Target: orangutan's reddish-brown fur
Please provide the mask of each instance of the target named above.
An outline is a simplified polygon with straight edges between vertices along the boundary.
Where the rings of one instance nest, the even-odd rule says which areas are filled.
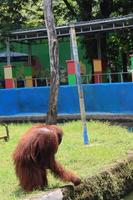
[[[17,177],[19,178],[19,181],[22,188],[26,191],[31,191],[34,189],[44,189],[44,187],[48,185],[47,176],[47,169],[50,169],[51,171],[55,176],[60,178],[61,180],[71,182],[75,184],[73,185],[78,185],[81,181],[79,177],[76,176],[70,172],[65,170],[61,165],[60,163],[55,160],[55,155],[58,149],[58,146],[61,142],[63,133],[61,129],[55,125],[36,125],[29,129],[22,137],[15,150],[13,154],[13,158]]]

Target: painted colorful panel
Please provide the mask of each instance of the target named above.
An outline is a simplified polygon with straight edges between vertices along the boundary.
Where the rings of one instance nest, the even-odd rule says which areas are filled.
[[[4,73],[5,79],[12,79],[13,75],[12,77],[12,67],[11,66],[7,67],[5,65],[4,69]]]
[[[5,88],[14,88],[15,87],[14,82],[14,80],[12,79],[5,79]]]
[[[27,76],[31,76],[32,74],[32,67],[30,66],[25,66],[24,69],[24,75]]]
[[[75,85],[76,83],[76,75],[74,74],[69,74],[68,77],[68,81],[69,85]]]
[[[33,85],[32,76],[26,76],[25,79],[25,87],[33,87]]]
[[[94,72],[102,72],[102,61],[99,59],[95,59],[93,60]]]
[[[74,60],[70,60],[66,61],[67,63],[67,68],[68,74],[76,74],[76,72]]]
[[[68,66],[68,74],[76,74],[76,71],[75,66]]]

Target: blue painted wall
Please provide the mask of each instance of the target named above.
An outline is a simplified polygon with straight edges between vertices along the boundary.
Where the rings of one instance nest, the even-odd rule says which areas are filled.
[[[110,113],[129,114],[133,114],[133,83],[114,83],[112,84],[94,84],[84,85],[84,89],[85,103],[86,112],[91,113]],[[40,87],[36,88],[32,88],[10,89],[0,89],[0,116],[17,115],[23,115],[46,114],[48,110],[49,91],[49,87]],[[76,114],[80,112],[79,105],[78,95],[76,86],[61,86],[59,91],[58,110],[58,114]]]

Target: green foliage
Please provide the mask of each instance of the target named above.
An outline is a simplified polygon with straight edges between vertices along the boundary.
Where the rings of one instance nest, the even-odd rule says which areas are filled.
[[[70,8],[69,10],[67,6],[64,2],[64,0],[56,0],[58,1],[53,1],[53,10],[55,18],[55,20],[56,24],[60,25],[64,24],[68,24],[68,23],[76,21],[75,14],[76,13],[78,13],[78,9],[75,1],[69,1],[70,3],[69,9]]]
[[[118,159],[126,157],[128,151],[133,149],[133,134],[128,132],[127,129],[116,126],[112,126],[108,123],[97,122],[93,121],[87,123],[90,142],[89,146],[83,145],[82,129],[81,122],[75,121],[60,125],[64,131],[64,136],[63,141],[60,147],[57,155],[57,159],[67,168],[73,171],[78,174],[83,178],[86,178],[87,176],[94,175],[100,170],[105,168],[108,165]],[[13,165],[12,158],[12,153],[21,135],[25,132],[27,128],[31,127],[32,124],[9,124],[10,136],[10,141],[6,143],[0,139],[0,197],[2,197],[2,200],[16,200],[21,199],[29,195],[22,191],[18,185],[18,181],[16,178]],[[64,185],[62,182],[57,179],[53,178],[53,176],[49,174],[49,181],[50,185],[47,189],[58,187]],[[3,132],[0,127],[0,133],[4,133]],[[32,193],[36,193],[36,191]]]
[[[8,31],[11,29],[18,28],[20,28],[20,25],[24,19],[23,18],[20,12],[21,12],[22,5],[21,1],[10,0],[12,1],[4,0],[2,0],[0,10],[1,15],[0,16],[1,25],[1,29],[3,32]]]
[[[29,4],[23,5],[22,10],[22,16],[25,17],[25,21],[23,27],[35,27],[40,26],[38,27],[44,26],[44,22],[43,7],[43,2],[42,0],[38,0],[34,1],[33,0],[29,0],[28,3]]]
[[[27,20],[28,14],[26,17],[23,13],[23,8],[26,8],[27,4],[29,4],[29,0],[22,0],[24,1],[18,0],[1,0],[0,5],[1,3],[0,10],[0,20],[1,24],[0,31],[5,34],[6,33],[7,33],[11,30],[17,29],[21,28],[24,23],[25,25],[26,18]],[[34,3],[38,0],[32,0],[32,3]]]

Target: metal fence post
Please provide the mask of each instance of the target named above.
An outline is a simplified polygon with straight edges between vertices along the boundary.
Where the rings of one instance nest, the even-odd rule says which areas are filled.
[[[121,73],[120,72],[121,82],[123,82],[123,74]]]
[[[109,82],[111,83],[112,82],[111,75],[109,72]]]

